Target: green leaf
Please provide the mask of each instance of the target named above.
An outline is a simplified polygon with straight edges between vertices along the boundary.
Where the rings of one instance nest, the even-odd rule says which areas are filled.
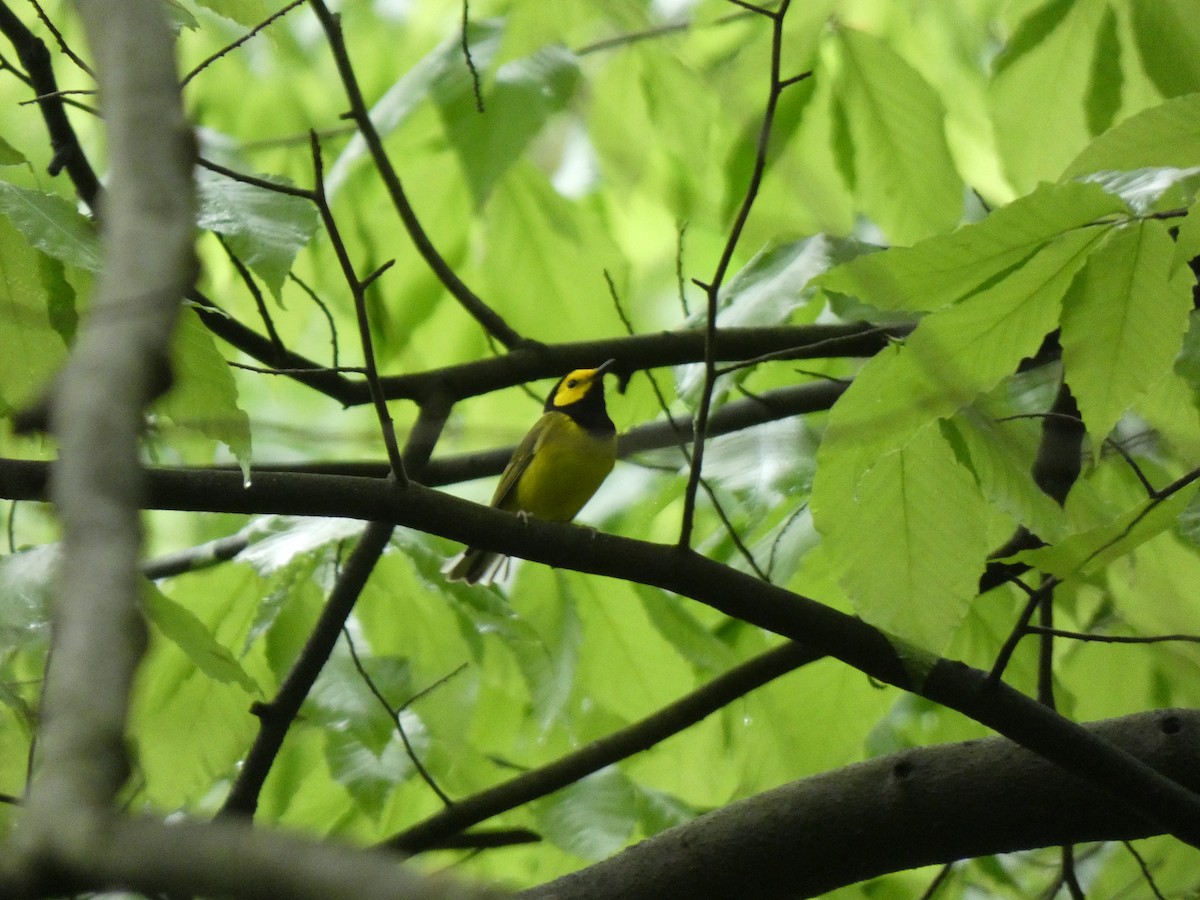
[[[614,767],[608,767],[576,782],[535,805],[535,813],[538,830],[545,838],[564,850],[587,860],[598,861],[612,855],[623,846],[632,833],[638,817],[638,799],[628,780]]]
[[[65,349],[62,341],[51,326],[41,253],[33,249],[5,217],[0,216],[0,349],[0,416],[6,416],[33,400],[64,359]]]
[[[724,671],[736,663],[735,655],[729,646],[701,624],[674,595],[669,596],[660,590],[642,585],[635,585],[635,590],[648,617],[665,639],[686,659],[699,669],[710,674]]]
[[[207,437],[224,443],[242,466],[247,478],[251,454],[251,439],[248,415],[238,406],[238,391],[228,365],[217,349],[213,336],[203,325],[193,310],[185,308],[181,312],[173,340],[171,357],[175,380],[171,389],[156,405],[156,409],[180,427],[191,429]]]
[[[270,12],[264,0],[195,0],[198,4],[211,10],[219,15],[248,27],[254,27],[266,19]]]
[[[816,278],[816,284],[826,289],[853,295],[881,310],[936,310],[982,288],[1024,262],[1054,238],[1126,209],[1118,199],[1097,186],[1071,183],[1039,186],[1033,193],[999,209],[980,222],[962,227],[952,233],[932,237],[910,248],[891,248],[885,252],[859,256]]]
[[[73,205],[58,195],[33,191],[0,181],[0,211],[21,233],[30,244],[45,253],[68,264],[93,271],[99,270],[101,263],[100,242],[92,223],[78,212]]]
[[[1130,170],[1158,167],[1190,168],[1200,163],[1200,94],[1190,94],[1167,101],[1133,115],[1098,137],[1078,153],[1062,172],[1061,181],[1092,173],[1110,170]]]
[[[943,423],[962,443],[967,463],[973,472],[984,495],[1017,522],[1048,542],[1062,537],[1066,527],[1065,515],[1061,507],[1034,483],[1031,473],[1041,432],[1037,423],[1030,420],[996,421],[983,415],[974,409],[967,409]]]
[[[649,836],[690,821],[706,811],[688,803],[676,796],[631,782],[639,808],[639,823],[643,834]]]
[[[786,322],[791,313],[811,299],[814,289],[810,286],[813,280],[850,253],[849,243],[823,234],[801,239],[757,252],[722,288],[719,299],[718,324],[722,327],[745,327],[775,325]],[[703,311],[696,313],[696,321],[702,321]]]
[[[436,92],[439,108],[454,150],[462,164],[478,208],[483,205],[497,180],[519,159],[552,116],[563,109],[572,97],[580,81],[579,61],[567,48],[553,46],[542,49],[530,56],[507,63],[499,68],[494,86],[484,99],[484,112],[478,112],[473,91]]]
[[[0,556],[0,647],[9,648],[19,647],[30,642],[42,643],[49,638],[51,594],[61,555],[60,544],[52,543]]]
[[[1065,378],[1071,387],[1088,430],[1097,446],[1137,397],[1170,369],[1182,343],[1192,303],[1190,272],[1181,269],[1171,278],[1169,269],[1175,248],[1164,223],[1149,219],[1115,230],[1102,251],[1094,254],[1064,302],[1061,338]]]
[[[830,441],[849,440],[854,447],[886,441],[892,448],[932,420],[952,414],[1016,370],[1021,359],[1033,355],[1057,324],[1062,297],[1104,232],[1101,228],[1073,231],[1050,243],[1007,277],[958,304],[926,316],[906,340],[869,361],[834,407],[822,452]],[[818,459],[818,482],[822,473]]]
[[[261,690],[228,649],[219,643],[200,619],[192,612],[162,593],[150,581],[143,582],[142,607],[147,618],[163,636],[179,647],[198,669],[210,678],[225,684],[236,684],[252,695],[261,695]]]
[[[463,36],[457,32],[441,42],[388,89],[370,110],[370,118],[381,136],[386,136],[400,127],[433,93],[442,105],[470,96],[473,100],[473,81],[463,58],[462,45]],[[475,68],[480,73],[486,72],[500,46],[503,29],[500,20],[470,21],[466,34]],[[360,134],[355,133],[329,170],[325,179],[326,190],[331,202],[357,162],[367,155],[368,147]]]
[[[866,621],[924,649],[937,653],[946,646],[966,613],[984,567],[988,546],[982,503],[973,476],[960,464],[936,427],[925,427],[900,449],[884,455],[859,479],[855,494],[841,514],[839,526],[826,539],[856,610]]]
[[[1021,20],[994,63],[997,76],[1035,49],[1052,34],[1068,14],[1076,0],[1047,0],[1042,5]]]
[[[880,39],[845,27],[838,31],[842,60],[837,89],[843,105],[855,155],[856,191],[865,212],[874,219],[893,242],[907,244],[951,228],[962,218],[963,186],[951,159],[944,131],[945,112],[936,93],[912,66]]]
[[[1006,560],[1025,563],[1038,570],[1062,579],[1097,571],[1175,525],[1197,491],[1193,486],[1177,492],[1163,500],[1149,500],[1131,509],[1110,523],[1073,535],[1055,545],[1020,552]]]
[[[276,299],[299,250],[306,245],[316,230],[317,214],[313,204],[302,198],[272,191],[232,179],[201,167],[197,174],[198,226],[222,235],[231,251],[263,280]],[[284,179],[267,179],[287,185]]]
[[[46,294],[47,310],[49,324],[62,339],[64,345],[70,346],[74,339],[78,324],[79,317],[76,307],[76,296],[75,289],[67,279],[63,263],[51,256],[45,255],[39,258],[42,284]]]
[[[1137,2],[1130,4],[1133,23],[1132,31],[1144,70],[1165,97],[1175,97],[1182,94],[1200,91],[1200,21],[1191,0],[1155,0],[1155,2]]]
[[[1123,79],[1120,63],[1121,57],[1121,45],[1117,31],[1117,17],[1110,6],[1106,11],[1096,36],[1096,49],[1093,57],[1089,88],[1086,98],[1086,106],[1088,127],[1091,134],[1098,135],[1109,128],[1120,108]]]
[[[1018,193],[1027,193],[1041,181],[1053,180],[1090,137],[1085,103],[1090,91],[1097,36],[1107,8],[1106,0],[1078,0],[1070,3],[1059,3],[1043,8],[1065,13],[1038,42],[998,71],[991,85],[991,105],[995,140],[1008,178]]]
[[[0,137],[0,166],[8,166],[24,164],[28,162],[25,156],[10,144],[2,137]]]

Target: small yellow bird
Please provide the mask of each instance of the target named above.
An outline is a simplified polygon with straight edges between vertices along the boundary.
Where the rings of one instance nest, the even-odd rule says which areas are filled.
[[[605,408],[603,376],[616,361],[610,360],[595,369],[577,369],[562,377],[550,392],[544,406],[544,412],[519,445],[503,473],[491,502],[493,507],[558,522],[571,521],[613,469],[617,447],[616,430]],[[449,581],[464,581],[469,584],[492,584],[508,557],[489,551],[468,547],[442,567]]]

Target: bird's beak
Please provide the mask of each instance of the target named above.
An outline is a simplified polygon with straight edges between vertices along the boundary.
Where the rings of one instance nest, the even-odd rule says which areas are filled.
[[[595,375],[601,376],[609,372],[616,363],[616,359],[609,359],[603,363],[594,370]]]

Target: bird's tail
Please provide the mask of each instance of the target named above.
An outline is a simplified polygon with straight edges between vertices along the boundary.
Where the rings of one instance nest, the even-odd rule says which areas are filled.
[[[509,558],[503,555],[473,548],[467,548],[446,562],[440,570],[450,582],[462,581],[470,585],[480,584],[486,586],[492,584],[506,567]]]

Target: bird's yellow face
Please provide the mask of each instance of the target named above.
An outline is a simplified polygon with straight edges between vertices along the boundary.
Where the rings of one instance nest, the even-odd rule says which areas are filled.
[[[581,401],[602,381],[607,365],[593,369],[582,369],[574,370],[561,380],[551,399],[548,408],[565,408]]]

